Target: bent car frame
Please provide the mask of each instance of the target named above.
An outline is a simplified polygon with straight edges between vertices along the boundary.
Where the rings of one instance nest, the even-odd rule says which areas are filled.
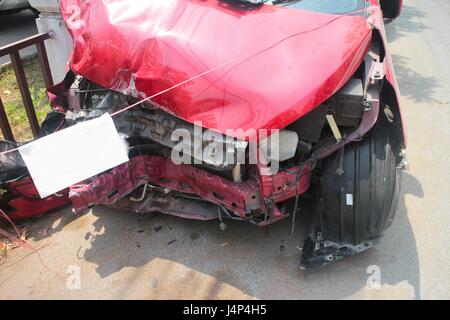
[[[53,108],[42,125],[42,136],[110,112],[128,147],[130,161],[70,187],[69,197],[77,213],[96,205],[104,205],[136,212],[160,212],[186,218],[203,220],[218,219],[222,228],[226,219],[244,220],[262,227],[290,217],[293,226],[302,201],[307,198],[313,204],[302,252],[301,267],[306,268],[326,264],[363,251],[375,245],[393,221],[398,201],[402,169],[405,165],[406,138],[395,75],[387,44],[384,20],[397,18],[401,10],[402,1],[354,0],[328,1],[309,0],[297,1],[168,0],[89,2],[77,0],[61,0],[62,13],[75,44],[69,71],[63,83],[48,90]]]

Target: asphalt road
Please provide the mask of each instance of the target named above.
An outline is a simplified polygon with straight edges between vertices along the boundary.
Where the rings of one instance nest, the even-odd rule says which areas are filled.
[[[447,247],[450,242],[450,179],[446,164],[450,156],[448,145],[450,136],[450,62],[447,55],[450,50],[450,2],[439,0],[408,0],[405,5],[403,16],[387,27],[390,45],[402,94],[402,103],[408,128],[410,170],[404,173],[401,197],[395,221],[382,240],[379,246],[364,253],[331,265],[304,272],[298,268],[299,252],[296,247],[303,237],[299,231],[283,252],[279,252],[280,239],[285,236],[289,226],[288,220],[275,225],[266,232],[247,223],[230,222],[227,231],[220,231],[217,222],[203,222],[189,221],[167,216],[138,215],[96,207],[89,213],[77,218],[73,217],[68,210],[41,218],[32,228],[31,235],[38,252],[27,256],[27,251],[17,248],[0,268],[0,298],[139,298],[193,298],[322,299],[450,299],[450,252]],[[67,286],[68,271],[77,273],[78,269],[81,277],[80,289],[76,289],[76,281]],[[367,280],[380,278],[379,287]],[[377,273],[370,278],[368,271]]]
[[[35,21],[36,15],[30,10],[26,10],[19,13],[8,15],[0,14],[0,47],[22,39],[30,36],[34,34],[38,33]],[[35,46],[23,49],[20,53],[22,57],[33,55],[36,51]],[[0,57],[0,66],[10,61],[9,56]]]

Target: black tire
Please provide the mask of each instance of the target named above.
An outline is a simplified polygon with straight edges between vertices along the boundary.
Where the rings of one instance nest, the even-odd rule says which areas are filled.
[[[397,167],[398,161],[391,145],[391,132],[383,115],[380,115],[380,119],[369,135],[364,138],[361,142],[352,144],[345,148],[342,163],[343,173],[339,174],[341,160],[333,156],[325,161],[319,197],[320,223],[320,228],[324,239],[343,246],[353,246],[356,251],[361,251],[370,246],[373,241],[379,239],[391,224],[395,214],[399,196],[401,181],[402,170]]]

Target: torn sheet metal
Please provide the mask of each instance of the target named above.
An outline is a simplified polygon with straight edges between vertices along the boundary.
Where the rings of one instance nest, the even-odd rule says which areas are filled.
[[[77,183],[128,161],[128,154],[123,142],[118,133],[110,116],[106,114],[98,118],[78,124],[29,143],[18,149],[28,169],[41,198],[44,198]]]

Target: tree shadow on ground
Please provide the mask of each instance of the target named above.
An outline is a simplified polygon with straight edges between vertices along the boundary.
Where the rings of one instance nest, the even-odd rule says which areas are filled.
[[[416,102],[440,102],[435,99],[435,95],[438,91],[440,87],[440,82],[437,78],[429,76],[425,76],[408,67],[408,63],[409,59],[401,55],[393,54],[392,57],[397,79],[400,84],[400,92],[402,96]]]
[[[416,102],[434,101],[433,97],[439,88],[440,81],[434,77],[426,76],[415,71],[415,69],[410,67],[410,59],[403,55],[393,53],[392,57],[397,79],[400,84],[400,91],[403,96]],[[410,36],[415,33],[420,33],[430,28],[426,23],[426,13],[419,8],[405,5],[399,18],[386,26],[386,31],[389,44],[401,38]]]
[[[430,28],[426,23],[426,16],[425,12],[416,7],[409,6],[407,5],[403,5],[403,9],[401,15],[397,19],[386,25],[386,30],[388,34],[388,39],[390,43],[397,40],[400,38],[409,36],[412,33],[419,33]]]
[[[96,265],[96,271],[101,278],[106,278],[130,267],[139,267],[151,265],[153,261],[160,259],[184,266],[192,273],[202,273],[213,277],[222,283],[228,284],[251,296],[264,299],[340,299],[350,297],[366,287],[368,277],[367,268],[373,265],[378,266],[381,272],[381,285],[393,286],[405,281],[413,288],[411,298],[420,298],[420,269],[414,235],[408,218],[404,198],[409,194],[418,197],[424,197],[420,183],[410,173],[405,173],[396,219],[379,246],[364,253],[330,265],[303,272],[298,268],[300,255],[297,247],[303,239],[303,231],[297,232],[294,238],[283,252],[279,251],[280,241],[286,236],[290,221],[285,220],[270,227],[269,232],[246,223],[232,221],[225,232],[220,231],[217,222],[202,222],[185,220],[164,215],[140,215],[99,207],[94,208],[92,212],[97,218],[94,223],[94,232],[86,233],[86,239],[91,239],[89,247],[83,248],[83,259]],[[212,286],[206,297],[218,297],[217,289]],[[180,276],[168,270],[164,270],[164,277],[170,278]],[[125,283],[122,289],[123,295],[128,291]],[[136,268],[136,278],[140,271]],[[300,220],[299,225],[305,222]]]

